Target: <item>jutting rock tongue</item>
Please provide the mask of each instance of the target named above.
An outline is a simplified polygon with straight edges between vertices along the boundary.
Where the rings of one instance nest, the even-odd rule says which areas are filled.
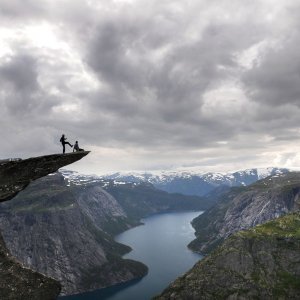
[[[75,162],[87,155],[90,151],[83,151],[81,152],[77,152],[65,154],[58,154],[36,157],[23,160],[15,160],[11,161],[7,160],[1,161],[0,159],[0,202],[6,201],[11,199],[18,193],[22,190],[32,181],[49,174],[55,172],[60,168]]]
[[[22,300],[26,299],[37,300],[52,300],[57,298],[61,289],[60,283],[39,273],[23,267],[8,251],[1,235],[0,236],[0,299],[13,300]],[[89,153],[87,150],[83,152],[79,152],[67,154],[58,154],[36,157],[23,160],[4,160],[0,161],[0,202],[7,201],[11,199],[28,185],[32,181],[58,170],[59,168],[77,161]]]

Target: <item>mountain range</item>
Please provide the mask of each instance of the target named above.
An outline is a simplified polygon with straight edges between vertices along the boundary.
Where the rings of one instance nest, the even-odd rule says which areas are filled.
[[[227,186],[231,187],[238,186],[246,186],[271,175],[282,174],[289,172],[289,170],[284,168],[268,167],[270,168],[256,168],[233,172],[227,173],[204,173],[198,170],[171,171],[159,172],[131,172],[119,173],[121,172],[101,176],[102,179],[106,179],[113,180],[120,183],[125,182],[139,183],[140,182],[147,182],[152,184],[157,188],[170,193],[179,193],[187,195],[195,195],[202,196],[206,195],[218,187],[223,186]]]

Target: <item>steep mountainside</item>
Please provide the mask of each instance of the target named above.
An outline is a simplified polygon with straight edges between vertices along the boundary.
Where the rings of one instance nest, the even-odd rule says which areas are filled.
[[[0,235],[0,299],[11,300],[19,300],[28,299],[39,300],[41,299],[52,300],[57,298],[61,289],[61,285],[53,279],[23,267],[8,251],[2,237]]]
[[[5,244],[0,234],[0,298],[10,300],[20,300],[27,299],[40,300],[38,299],[51,300],[56,299],[60,292],[61,286],[58,282],[41,274],[24,267],[11,255]],[[10,200],[19,192],[27,186],[31,181],[55,171],[61,167],[79,160],[90,152],[82,152],[80,153],[68,154],[64,155],[60,154],[37,157],[24,160],[0,160],[0,200],[1,202]]]
[[[227,192],[219,195],[220,198],[215,205],[200,216],[193,220],[192,224],[196,230],[197,239],[190,243],[189,247],[196,251],[203,253],[209,252],[231,234],[241,230],[250,228],[258,224],[260,224],[289,212],[295,211],[300,208],[300,201],[299,197],[300,191],[300,173],[291,172],[286,174],[276,175],[272,176],[246,187],[233,188]]]
[[[31,268],[59,280],[63,284],[62,294],[71,294],[103,287],[130,280],[145,275],[147,269],[144,265],[134,261],[121,259],[121,255],[129,251],[128,247],[117,243],[112,239],[114,235],[140,223],[140,218],[158,212],[188,210],[202,210],[208,207],[208,202],[200,197],[172,194],[156,189],[150,184],[143,183],[131,184],[117,184],[111,181],[83,176],[72,178],[64,172],[64,176],[60,173],[52,174],[35,182],[11,201],[3,204],[0,208],[0,226],[9,249],[18,259]]]
[[[131,249],[127,246],[116,243],[113,239],[111,233],[116,233],[138,224],[129,219],[124,211],[117,201],[100,187],[95,185],[79,186],[68,186],[61,174],[57,173],[36,181],[11,201],[3,204],[0,211],[0,224],[7,246],[15,257],[31,268],[52,277],[61,282],[62,286],[62,294],[70,294],[99,288],[146,275],[147,267],[138,262],[123,259],[120,257]]]
[[[191,270],[171,284],[161,295],[155,298],[160,300],[195,299],[215,300],[220,299],[263,299],[267,300],[282,299],[299,299],[300,291],[300,212],[290,214],[247,231],[242,231],[230,237],[220,246],[214,251],[194,266]]]
[[[281,174],[289,172],[287,169],[271,168],[267,168],[265,169],[252,169],[229,173],[203,173],[196,171],[185,171],[150,173],[116,173],[102,176],[103,179],[109,179],[118,182],[133,182],[131,183],[147,182],[152,184],[157,188],[172,193],[179,193],[187,195],[195,195],[202,196],[207,194],[219,186],[245,186],[253,183],[270,175]]]

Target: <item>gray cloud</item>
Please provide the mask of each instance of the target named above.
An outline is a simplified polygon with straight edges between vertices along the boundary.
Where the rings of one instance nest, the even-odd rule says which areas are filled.
[[[46,11],[41,2],[42,1],[28,0],[1,0],[0,11],[0,15],[1,15],[5,18],[27,18],[34,17]]]
[[[7,58],[7,60],[0,68],[0,72],[3,78],[7,83],[11,84],[16,91],[24,92],[26,93],[33,90],[37,90],[38,88],[36,62],[34,58],[30,56],[26,55],[20,55],[22,56],[11,57]]]
[[[300,32],[299,28],[300,5],[295,1],[288,1],[286,6],[282,10],[282,14],[283,20],[278,20],[279,26],[274,25],[275,30],[268,35],[268,44],[265,50],[260,55],[256,64],[241,77],[246,91],[251,99],[263,104],[273,106],[295,105],[299,107],[300,101],[300,88],[299,84],[300,72],[300,56],[299,52]]]
[[[261,63],[257,65],[243,76],[244,83],[251,98],[256,101],[266,103],[270,105],[277,105],[294,104],[298,106],[300,105],[300,87],[299,83],[300,73],[300,56],[298,47],[300,40],[300,31],[291,34],[291,36],[284,39],[282,44],[278,45],[275,49],[269,49],[269,50],[262,59]]]
[[[244,27],[230,24],[208,24],[193,41],[187,40],[178,41],[178,37],[172,35],[178,30],[176,22],[171,30],[169,23],[165,31],[162,25],[150,20],[138,22],[133,24],[124,17],[116,23],[111,20],[96,27],[94,35],[90,43],[87,61],[91,69],[95,71],[100,80],[104,81],[110,88],[110,92],[100,93],[94,99],[92,108],[98,107],[117,118],[123,119],[125,123],[122,131],[113,135],[118,138],[123,138],[133,144],[141,143],[154,144],[165,142],[172,144],[179,144],[185,147],[207,144],[234,134],[231,130],[235,126],[223,120],[210,120],[201,111],[204,93],[234,75],[238,66],[234,58],[234,53],[241,50],[258,41],[261,36],[255,34],[255,25],[248,33],[248,37],[244,35]],[[166,39],[159,39],[158,43],[153,32],[164,32]],[[163,59],[156,58],[155,53],[166,51]],[[132,130],[137,134],[132,136]],[[126,128],[129,133],[127,137]]]
[[[30,56],[24,55],[19,56],[6,58],[7,62],[6,60],[0,67],[0,80],[2,88],[4,87],[4,96],[2,100],[4,100],[5,104],[9,111],[15,114],[24,113],[31,110],[36,106],[37,102],[37,96],[39,89],[39,85],[37,81],[37,77],[36,62],[34,58]]]
[[[117,2],[64,0],[60,1],[23,1],[12,0],[0,2],[1,26],[0,37],[9,50],[0,54],[0,101],[2,108],[0,115],[2,126],[0,133],[7,141],[1,156],[24,156],[59,151],[58,137],[63,131],[70,140],[76,139],[94,150],[93,161],[99,161],[99,165],[87,161],[87,168],[93,171],[96,167],[121,169],[151,167],[198,163],[204,167],[225,167],[254,163],[262,165],[265,153],[270,153],[267,164],[271,164],[279,154],[278,162],[286,163],[285,157],[297,158],[292,151],[285,155],[283,144],[288,143],[293,149],[293,140],[299,136],[299,62],[298,45],[300,40],[297,7],[289,8],[293,0],[273,2],[252,1],[246,5],[238,1],[135,1],[131,3]],[[263,44],[253,56],[251,49]],[[124,156],[125,162],[116,155]]]

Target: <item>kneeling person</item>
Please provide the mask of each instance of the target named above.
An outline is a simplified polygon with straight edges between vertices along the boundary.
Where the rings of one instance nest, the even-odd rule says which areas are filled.
[[[78,141],[76,141],[73,149],[73,152],[84,151],[84,149],[79,148]]]

